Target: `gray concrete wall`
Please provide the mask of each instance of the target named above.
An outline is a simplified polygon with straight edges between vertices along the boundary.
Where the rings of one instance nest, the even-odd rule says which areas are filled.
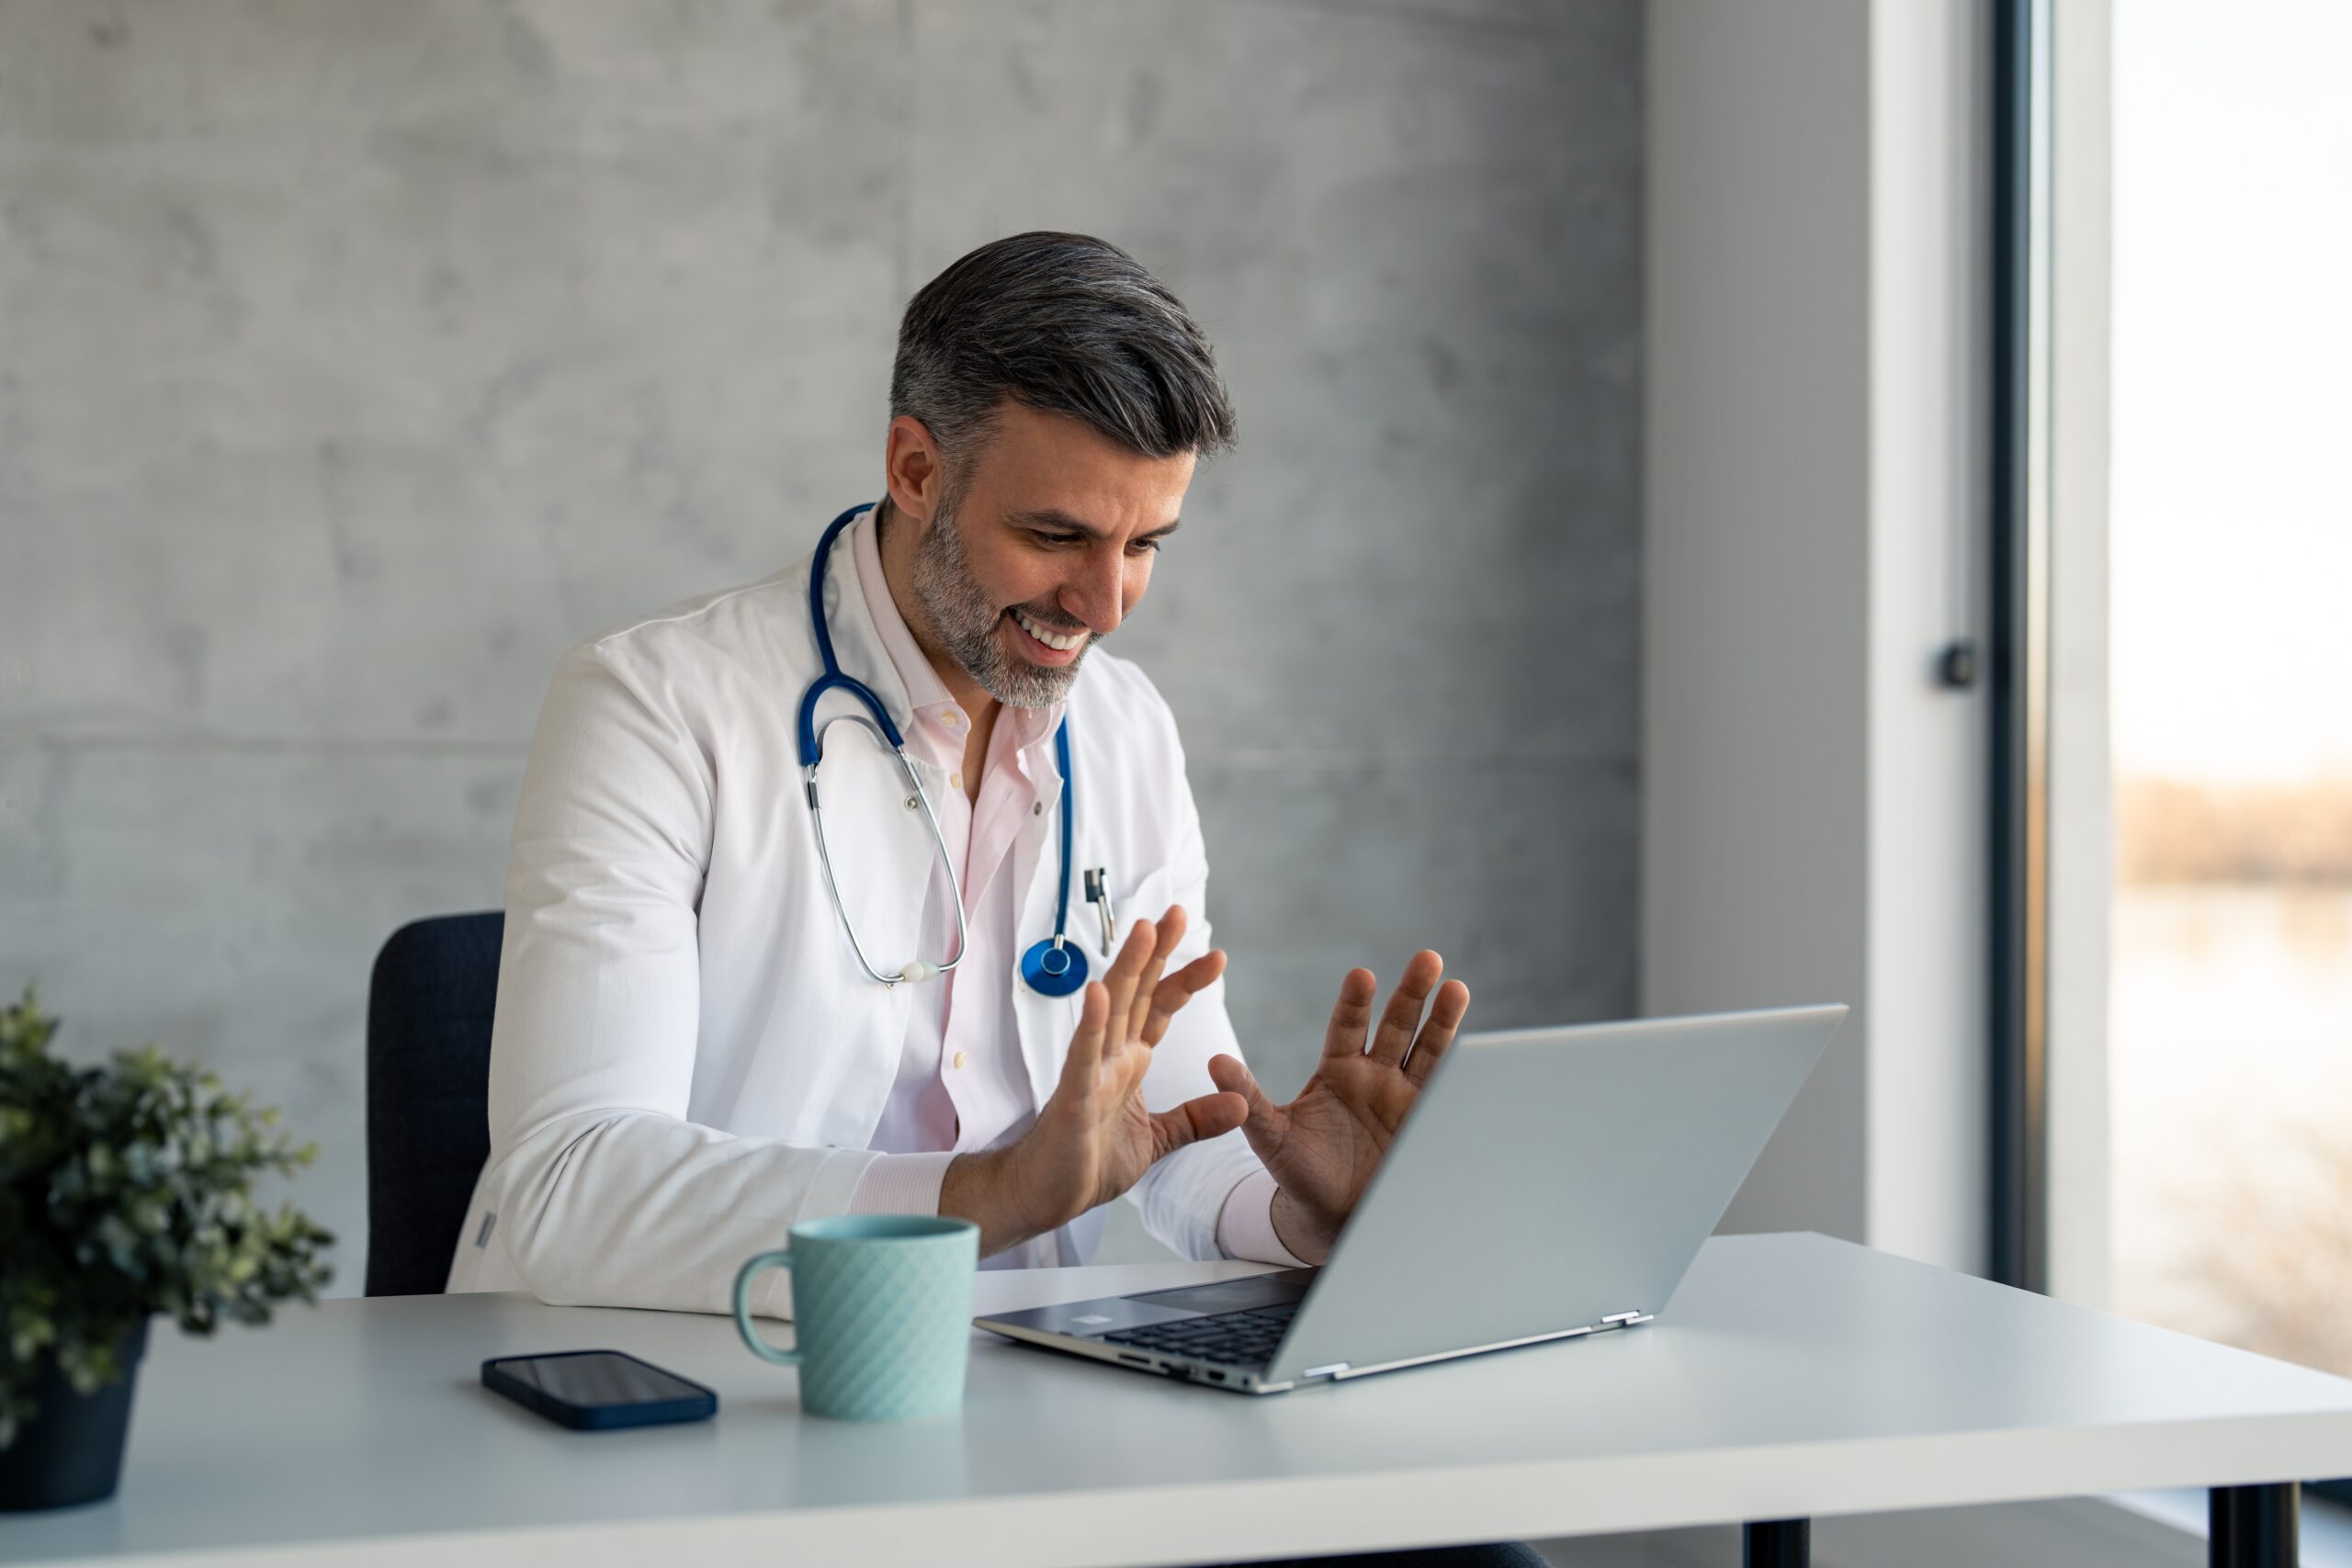
[[[1835,1000],[1854,1008],[1725,1216],[1730,1230],[1816,1229],[1860,1241],[1868,1234],[1871,826],[1872,568],[1871,322],[1871,0],[1699,1],[1657,6],[1651,18],[1648,449],[1646,810],[1643,1005],[1658,1014]],[[1934,653],[1921,647],[1909,671],[1923,680]]]
[[[0,38],[0,987],[39,974],[78,1055],[143,1038],[208,1060],[324,1146],[300,1198],[346,1238],[339,1291],[356,1291],[365,1240],[360,1046],[368,966],[384,935],[412,917],[495,904],[523,750],[554,657],[602,623],[776,569],[847,502],[876,491],[896,314],[910,290],[973,243],[1031,226],[1104,233],[1161,272],[1217,339],[1245,428],[1241,452],[1204,474],[1124,649],[1150,668],[1183,721],[1216,874],[1211,894],[1243,1037],[1277,1089],[1304,1078],[1339,974],[1436,944],[1477,990],[1475,1021],[1493,1026],[1628,1011],[1635,981],[1642,141],[1640,17],[1632,0],[1261,0],[776,5],[5,2]]]

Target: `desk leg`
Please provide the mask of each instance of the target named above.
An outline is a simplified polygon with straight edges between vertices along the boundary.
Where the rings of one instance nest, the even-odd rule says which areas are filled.
[[[2275,1484],[2211,1488],[2210,1494],[2209,1562],[2211,1568],[2294,1568],[2299,1557],[2299,1485],[2293,1482]]]
[[[1792,1519],[1750,1522],[1744,1527],[1743,1559],[1745,1568],[1808,1568],[1810,1558],[1810,1519]]]

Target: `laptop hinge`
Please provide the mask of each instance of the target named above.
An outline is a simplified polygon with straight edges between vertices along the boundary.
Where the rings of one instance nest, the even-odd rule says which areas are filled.
[[[1604,1316],[1600,1321],[1600,1327],[1628,1327],[1636,1324],[1653,1321],[1655,1314],[1644,1313],[1634,1310]]]
[[[1351,1365],[1349,1361],[1341,1360],[1306,1370],[1299,1374],[1302,1381],[1322,1377],[1337,1377],[1348,1371]]]

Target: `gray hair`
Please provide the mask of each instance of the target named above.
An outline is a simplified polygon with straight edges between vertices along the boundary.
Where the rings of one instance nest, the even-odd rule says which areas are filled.
[[[891,414],[913,416],[931,431],[951,466],[960,464],[986,437],[1005,397],[1036,410],[1076,417],[1126,448],[1147,457],[1212,456],[1233,446],[1236,423],[1207,338],[1172,292],[1121,249],[1097,238],[1063,232],[1032,231],[992,242],[961,257],[913,296],[902,319],[890,389]]]

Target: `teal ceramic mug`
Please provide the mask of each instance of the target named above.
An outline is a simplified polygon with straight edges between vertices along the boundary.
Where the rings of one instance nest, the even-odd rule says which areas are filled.
[[[971,1221],[933,1216],[868,1214],[816,1219],[791,1225],[786,1248],[753,1256],[738,1272],[733,1299],[737,1326],[747,1347],[765,1359],[799,1369],[800,1405],[808,1414],[851,1420],[901,1420],[951,1414],[961,1405],[970,1337],[978,1231]],[[792,1270],[796,1346],[785,1350],[767,1343],[752,1327],[749,1298],[756,1276],[770,1266]]]

